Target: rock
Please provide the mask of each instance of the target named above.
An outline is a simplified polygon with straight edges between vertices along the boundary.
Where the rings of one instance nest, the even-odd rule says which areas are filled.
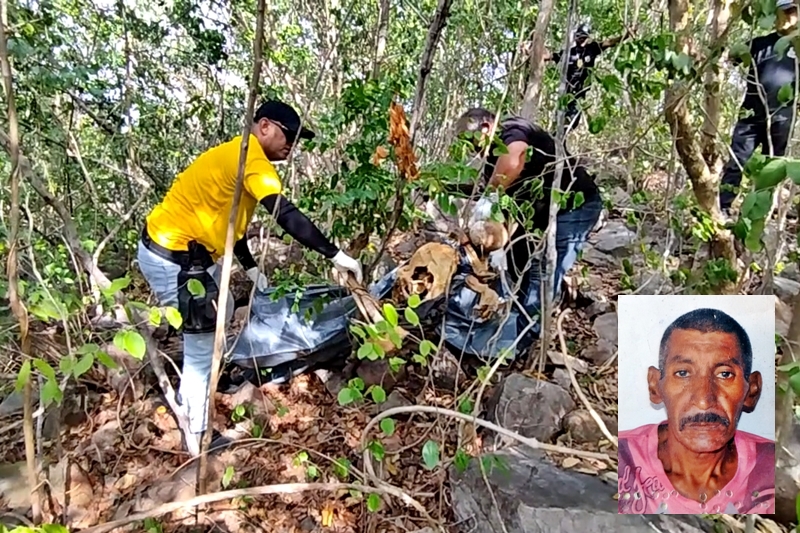
[[[437,388],[448,391],[454,391],[459,383],[464,383],[466,377],[459,363],[458,359],[445,348],[443,347],[439,352],[435,354],[430,362],[430,369],[432,373],[433,384]]]
[[[776,333],[783,336],[788,335],[789,328],[793,317],[793,312],[791,307],[776,296],[775,299],[775,315]]]
[[[797,521],[796,500],[800,486],[800,425],[795,416],[791,416],[792,424],[787,436],[781,438],[780,446],[776,446],[776,491],[775,495],[776,511],[776,521],[787,525]]]
[[[609,222],[589,240],[597,251],[619,258],[627,256],[636,239],[636,233],[628,229],[622,221],[613,220]]]
[[[604,340],[616,346],[618,339],[618,319],[616,311],[599,316],[594,322],[593,329],[599,340]]]
[[[605,296],[601,298],[603,299],[595,301],[587,307],[584,311],[590,320],[594,318],[599,315],[603,314],[609,311],[612,307],[611,303],[605,300]]]
[[[586,263],[593,266],[602,267],[615,267],[618,263],[618,259],[597,249],[591,245],[587,245],[582,254],[581,259]]]
[[[789,304],[793,297],[797,295],[800,291],[800,282],[795,281],[781,276],[778,276],[773,279],[774,292],[780,299]]]
[[[407,399],[404,395],[397,390],[393,390],[387,397],[385,402],[375,406],[375,414],[397,407],[404,407],[413,405],[411,401]]]
[[[557,385],[514,373],[507,376],[497,388],[495,393],[487,404],[487,408],[490,419],[505,428],[544,442],[548,441],[560,430],[562,417],[576,407],[567,390]]]
[[[636,294],[641,295],[645,295],[668,294],[672,292],[672,287],[670,279],[661,271],[654,271],[647,269],[639,269],[633,277],[633,281],[636,288]]]
[[[606,438],[602,431],[596,422],[592,417],[588,410],[580,409],[567,414],[563,420],[563,429],[569,432],[574,442],[579,443],[595,444],[599,441]],[[601,419],[605,424],[607,428],[612,435],[617,435],[617,419],[603,413],[599,413]]]
[[[630,208],[633,204],[630,196],[624,188],[617,186],[609,193],[608,198],[611,204],[615,209],[624,208]]]
[[[313,371],[323,383],[327,391],[335,397],[337,397],[340,391],[347,385],[347,381],[342,374],[324,369],[318,369]]]
[[[491,487],[491,493],[487,488],[482,475],[479,461],[472,460],[463,475],[453,466],[449,469],[452,503],[459,532],[477,531],[483,533],[550,533],[556,531],[590,533],[644,533],[650,531],[660,531],[666,533],[692,533],[713,532],[713,522],[689,515],[618,515],[614,495],[618,488],[595,477],[571,471],[562,471],[542,454],[515,447],[493,454],[502,467],[486,469],[486,476]]]
[[[581,352],[581,357],[599,366],[607,362],[613,356],[617,349],[616,345],[604,339],[601,339]]]
[[[382,359],[375,361],[365,360],[361,361],[356,371],[357,375],[365,382],[365,389],[373,385],[381,385],[388,394],[399,381],[404,380],[406,375],[404,366],[395,375],[391,370],[388,364],[388,360]]]
[[[796,263],[790,263],[783,268],[780,272],[780,277],[792,280],[800,283],[800,270]]]
[[[577,373],[587,373],[589,369],[588,364],[584,361],[575,357],[567,355],[566,357],[567,361],[562,353],[557,351],[548,351],[547,353],[548,357],[553,364],[560,366],[566,366],[566,362],[569,362],[573,371]]]
[[[300,529],[305,532],[314,532],[317,526],[317,523],[315,519],[309,516],[308,516],[302,520],[300,524]]]
[[[556,368],[553,373],[553,378],[557,385],[567,390],[571,387],[571,382],[568,371],[564,368]]]

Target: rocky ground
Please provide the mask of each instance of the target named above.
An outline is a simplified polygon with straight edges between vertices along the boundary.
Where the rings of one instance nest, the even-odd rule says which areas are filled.
[[[455,420],[420,414],[398,415],[392,436],[362,435],[369,419],[381,410],[402,405],[425,405],[457,409],[460,395],[476,382],[475,367],[461,366],[453,355],[440,352],[429,370],[411,367],[400,376],[392,376],[380,362],[352,366],[344,373],[318,372],[299,376],[286,385],[244,386],[233,394],[219,394],[215,426],[238,444],[211,457],[209,491],[281,483],[356,480],[365,467],[360,442],[380,441],[384,461],[376,463],[376,475],[420,501],[430,515],[453,532],[520,533],[560,531],[600,532],[611,531],[715,531],[723,519],[674,516],[617,516],[615,451],[573,390],[558,341],[553,338],[543,370],[529,370],[529,361],[515,361],[484,394],[483,418],[522,435],[546,442],[610,455],[608,460],[579,458],[568,454],[545,454],[484,430],[473,434]],[[195,494],[196,464],[181,453],[181,435],[152,384],[94,373],[68,394],[61,412],[47,416],[42,430],[49,469],[49,488],[56,510],[72,528],[83,528],[170,502],[187,500]],[[573,308],[564,323],[570,361],[582,389],[611,431],[616,433],[617,398],[617,332],[616,297],[621,294],[658,294],[678,292],[669,277],[657,269],[659,262],[674,271],[676,262],[691,265],[692,257],[664,254],[665,246],[677,251],[681,240],[647,213],[639,213],[622,189],[611,189],[615,205],[570,274],[564,307]],[[273,496],[245,497],[213,504],[201,525],[202,530],[300,532],[425,531],[429,525],[418,512],[389,497],[382,497],[377,512],[370,512],[364,497],[346,489],[338,492],[307,491]],[[10,523],[27,508],[18,398],[11,393],[0,406],[0,502],[13,513],[0,519]],[[335,398],[347,376],[356,374],[368,384],[382,383],[389,396],[386,403],[340,406]],[[787,300],[800,290],[800,275],[790,270],[777,279],[776,317],[781,331],[786,331],[792,315]],[[184,510],[136,525],[135,531],[183,531],[195,523],[193,510]],[[394,240],[391,252],[396,261],[406,258],[431,235],[421,231]],[[424,465],[422,448],[428,440],[437,443],[441,455],[433,468]],[[781,531],[773,524],[759,518],[761,531]],[[295,252],[285,247],[274,256],[277,262]],[[352,465],[350,472],[337,472],[333,462]],[[731,528],[744,522],[731,517],[724,519]],[[180,351],[174,344],[163,348],[172,355]],[[800,428],[794,445],[800,453]]]

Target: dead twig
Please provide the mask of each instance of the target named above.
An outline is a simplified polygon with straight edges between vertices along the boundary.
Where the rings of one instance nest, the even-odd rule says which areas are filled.
[[[130,524],[161,516],[182,509],[192,508],[224,500],[261,495],[282,494],[295,494],[310,491],[324,491],[333,492],[341,490],[354,490],[366,493],[373,493],[387,495],[397,495],[391,491],[384,488],[372,487],[359,484],[337,483],[289,483],[254,487],[224,491],[198,496],[185,501],[167,503],[146,511],[130,515],[124,518],[85,529],[82,533],[104,533]],[[440,525],[436,522],[431,520],[437,530],[443,531]]]
[[[562,326],[563,320],[571,310],[565,309],[558,318],[557,323],[557,329],[561,350],[565,360],[564,362],[569,374],[570,380],[575,390],[581,401],[587,409],[594,420],[607,439],[614,444],[615,447],[618,447],[618,439],[612,435],[605,424],[591,404],[576,380],[575,375],[570,363]]]

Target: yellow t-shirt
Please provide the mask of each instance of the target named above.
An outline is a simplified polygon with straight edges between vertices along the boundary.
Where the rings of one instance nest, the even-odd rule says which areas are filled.
[[[187,251],[189,241],[195,240],[206,247],[215,261],[223,255],[228,223],[236,182],[241,144],[241,135],[231,140],[208,150],[202,154],[176,178],[161,203],[155,207],[147,217],[147,226],[151,239],[158,244],[172,251]],[[280,193],[282,189],[280,179],[274,167],[264,154],[255,136],[250,134],[243,186],[238,215],[235,225],[235,241],[244,235],[258,202],[268,195]]]

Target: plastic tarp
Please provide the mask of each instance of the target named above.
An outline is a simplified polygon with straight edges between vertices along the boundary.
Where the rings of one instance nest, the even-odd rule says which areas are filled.
[[[348,328],[351,320],[358,312],[355,301],[345,288],[338,286],[315,285],[305,288],[298,298],[292,293],[276,297],[275,288],[255,293],[252,305],[250,319],[234,343],[229,362],[241,367],[262,369],[301,359],[316,363],[347,357],[353,348]],[[462,250],[445,309],[444,333],[446,342],[454,354],[466,353],[490,360],[513,345],[517,335],[517,313],[513,311],[483,322],[472,315],[480,297],[465,285],[465,279],[471,272],[469,260]],[[379,300],[389,295],[395,283],[397,268],[370,286],[370,293]],[[416,310],[421,319],[429,318],[438,303],[427,301]],[[502,283],[498,278],[493,287],[500,296],[504,296]],[[441,324],[437,329],[437,335],[443,334]]]

